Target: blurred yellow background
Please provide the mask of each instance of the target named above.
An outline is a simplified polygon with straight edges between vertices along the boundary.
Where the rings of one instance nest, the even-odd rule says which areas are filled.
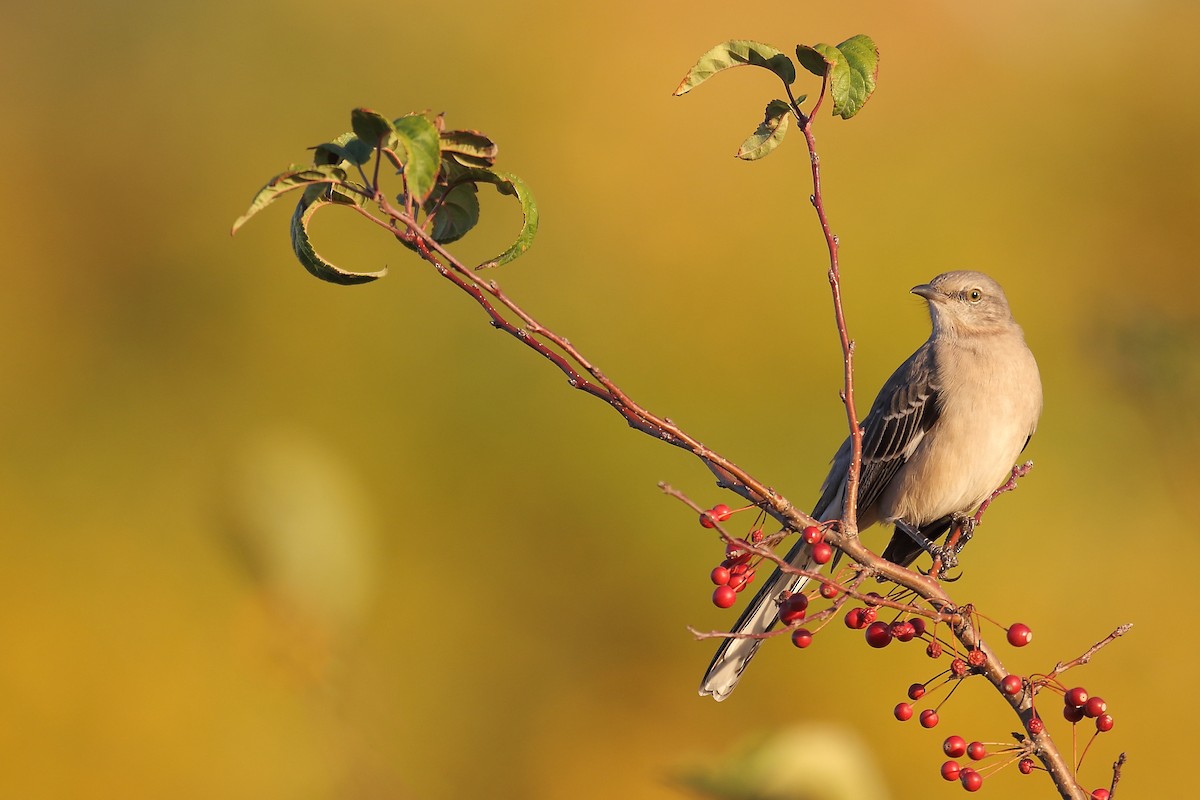
[[[734,616],[711,607],[707,574],[721,548],[654,485],[666,479],[705,504],[726,500],[697,461],[632,432],[604,405],[572,392],[549,366],[487,327],[479,311],[384,234],[334,210],[316,220],[317,247],[348,269],[392,268],[387,279],[364,287],[322,285],[293,262],[286,235],[291,203],[267,210],[231,241],[227,229],[265,180],[348,127],[350,108],[446,111],[450,126],[483,129],[501,144],[500,166],[526,179],[542,207],[542,231],[530,254],[494,276],[543,321],[569,337],[629,391],[806,507],[842,434],[838,355],[800,137],[757,165],[732,158],[778,87],[765,71],[736,70],[677,100],[669,95],[697,56],[724,38],[757,38],[782,48],[870,33],[883,51],[878,94],[850,124],[822,116],[818,130],[830,213],[843,244],[845,287],[865,398],[928,333],[925,311],[907,288],[949,268],[981,268],[1002,282],[1043,368],[1047,402],[1028,480],[994,507],[969,550],[955,596],[1036,631],[1033,647],[1005,654],[1014,671],[1046,670],[1128,621],[1134,632],[1071,677],[1107,698],[1118,723],[1093,749],[1084,784],[1098,786],[1119,749],[1131,752],[1122,797],[1168,797],[1195,740],[1185,708],[1198,654],[1186,622],[1198,552],[1193,505],[1199,392],[1197,70],[1185,39],[1200,23],[1200,7],[1184,2],[643,3],[341,6],[312,2],[134,3],[25,4],[7,9],[0,53],[9,189],[1,196],[6,268],[0,323],[5,412],[0,420],[0,798],[679,798],[678,770],[724,757],[747,737],[797,724],[836,726],[897,800],[962,792],[936,777],[944,735],[1002,741],[1015,722],[987,690],[964,685],[932,733],[890,718],[907,685],[934,671],[917,649],[867,652],[858,636],[832,629],[802,654],[780,639],[765,648],[734,698],[720,706],[694,693],[713,646],[692,641],[684,626],[727,627]],[[495,254],[519,219],[515,207],[484,190],[485,224],[457,248],[468,260]],[[1054,796],[1048,781],[1007,770],[983,787],[992,796]]]

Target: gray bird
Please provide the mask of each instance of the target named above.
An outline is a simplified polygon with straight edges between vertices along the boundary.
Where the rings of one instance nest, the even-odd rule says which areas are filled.
[[[860,531],[880,522],[895,527],[883,557],[902,566],[910,565],[957,521],[970,517],[984,500],[1009,477],[1013,465],[1035,431],[1042,407],[1042,390],[1038,368],[1000,286],[986,274],[970,271],[947,272],[910,290],[927,300],[932,323],[931,337],[888,378],[862,422],[863,438],[857,517]],[[732,692],[762,639],[724,639],[702,680],[700,693],[722,701]],[[780,593],[800,591],[808,579],[776,570],[750,603],[733,628],[734,633],[763,633],[777,623]],[[849,436],[837,452],[811,517],[823,521],[841,517],[848,468],[852,456]],[[787,555],[788,564],[810,571],[820,568],[810,557],[811,548],[799,541]]]

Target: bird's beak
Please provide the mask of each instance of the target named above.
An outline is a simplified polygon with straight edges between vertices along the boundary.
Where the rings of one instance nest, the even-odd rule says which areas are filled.
[[[922,297],[929,301],[934,302],[944,300],[946,296],[930,284],[923,284],[912,287],[911,292],[912,293]]]

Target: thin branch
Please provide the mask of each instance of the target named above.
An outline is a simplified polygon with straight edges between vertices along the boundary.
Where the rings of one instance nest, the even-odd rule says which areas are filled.
[[[1046,677],[1051,679],[1072,668],[1087,664],[1096,653],[1104,647],[1126,634],[1133,627],[1132,623],[1127,623],[1120,626],[1107,636],[1093,645],[1081,655],[1069,661],[1057,663]]]
[[[854,369],[853,365],[854,343],[849,336],[843,307],[840,282],[839,239],[832,231],[825,208],[821,180],[820,162],[813,131],[813,123],[827,90],[829,76],[828,69],[823,77],[821,91],[810,115],[805,118],[801,129],[809,151],[813,191],[810,199],[815,210],[825,239],[829,258],[828,280],[830,284],[836,323],[844,360],[844,384],[840,399],[844,402],[851,443],[851,461],[848,469],[841,522],[844,531],[851,536],[857,535],[857,500],[862,450],[862,432],[854,402]]]

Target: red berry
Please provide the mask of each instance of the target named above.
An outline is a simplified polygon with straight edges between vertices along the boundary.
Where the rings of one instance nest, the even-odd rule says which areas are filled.
[[[953,675],[960,678],[968,674],[970,670],[968,664],[962,659],[956,658],[951,661],[950,671]]]
[[[733,573],[727,583],[728,587],[740,592],[747,581],[748,573],[744,571]]]
[[[939,721],[939,717],[936,711],[932,709],[925,709],[919,716],[919,722],[922,727],[930,729],[936,726]]]
[[[1018,764],[1018,770],[1023,774],[1029,775],[1035,767],[1035,762],[1029,758],[1022,758]]]
[[[1069,722],[1073,724],[1077,723],[1084,718],[1084,713],[1083,709],[1068,705],[1064,705],[1063,710],[1063,717]]]
[[[706,510],[699,515],[699,522],[702,527],[709,529],[714,528],[715,522],[710,511]]]
[[[914,701],[920,699],[926,692],[926,688],[924,684],[920,683],[912,683],[907,691],[907,696]]]
[[[969,768],[963,768],[960,772],[959,780],[964,788],[969,792],[973,792],[978,791],[981,787],[983,782],[983,778],[981,774],[974,770]]]
[[[1114,720],[1112,716],[1108,714],[1103,714],[1096,718],[1096,728],[1098,732],[1108,732],[1114,727]]]
[[[1016,695],[1023,689],[1023,682],[1021,677],[1017,675],[1008,675],[1001,681],[1001,687],[1003,692],[1008,695]]]
[[[907,642],[912,640],[915,636],[915,630],[909,622],[905,621],[892,622],[890,629],[893,637],[902,642]]]
[[[823,598],[831,600],[838,596],[838,590],[833,584],[822,584],[820,590],[820,594]]]
[[[931,658],[938,658],[943,654],[943,649],[941,645],[938,641],[934,640],[929,643],[926,648],[926,655]]]
[[[749,560],[750,554],[744,551],[736,544],[731,542],[726,545],[725,553],[727,560],[731,561],[734,565],[744,563]]]
[[[779,619],[786,625],[790,625],[801,620],[805,617],[807,608],[809,604],[808,597],[802,593],[798,593],[789,596],[781,603],[779,611]]]
[[[984,744],[978,741],[974,741],[969,744],[966,750],[968,757],[975,761],[981,760],[987,756],[986,748]]]
[[[719,608],[730,608],[736,601],[736,590],[728,585],[724,585],[717,587],[713,594],[712,599],[713,603]]]
[[[973,667],[982,667],[986,662],[986,657],[982,650],[974,649],[968,653],[967,662]]]
[[[895,706],[893,713],[896,719],[902,721],[908,721],[913,715],[913,708],[909,703],[901,702]]]
[[[1027,730],[1032,734],[1035,735],[1041,734],[1044,730],[1044,723],[1040,717],[1031,717],[1028,721],[1026,725]]]
[[[924,635],[927,628],[927,624],[924,618],[918,617],[914,617],[909,620],[909,623],[913,626],[916,638]]]
[[[888,645],[892,641],[892,636],[888,624],[880,621],[872,622],[866,629],[865,634],[866,641],[872,648],[882,648]]]
[[[822,565],[828,563],[833,558],[833,548],[827,543],[822,541],[812,546],[811,556],[814,562]]]
[[[876,620],[878,613],[876,608],[868,607],[862,609],[862,612],[864,624],[868,625],[872,623]]]
[[[806,543],[810,545],[814,545],[823,540],[823,532],[818,526],[808,526],[803,531],[803,538]]]
[[[952,758],[958,758],[963,756],[967,751],[967,743],[961,736],[953,735],[946,738],[943,743],[943,750],[946,755]]]
[[[725,504],[717,504],[708,512],[719,522],[727,521],[732,513],[730,507]]]
[[[1066,692],[1064,696],[1064,702],[1068,705],[1078,708],[1082,708],[1089,698],[1087,691],[1082,687],[1075,687]]]
[[[712,583],[719,586],[727,584],[730,579],[730,570],[723,566],[717,566],[710,572],[710,579]]]
[[[1084,705],[1083,710],[1087,717],[1092,718],[1097,718],[1107,712],[1107,703],[1101,698],[1097,696],[1093,696],[1088,699]]]
[[[948,760],[941,765],[941,776],[947,781],[954,781],[958,780],[961,770],[960,766],[956,761]]]
[[[1110,796],[1110,791],[1105,788],[1099,788],[1092,791],[1090,795],[1091,800],[1109,800]]]
[[[813,642],[813,636],[811,632],[803,628],[799,628],[792,633],[791,638],[793,645],[801,649],[807,648]]]
[[[845,626],[851,629],[861,629],[865,627],[866,623],[863,619],[863,609],[856,607],[847,611],[844,617]]]
[[[758,544],[762,542],[764,538],[764,534],[762,529],[755,529],[750,533],[749,541],[754,544]]]
[[[1007,640],[1009,644],[1015,647],[1024,647],[1030,643],[1033,635],[1031,629],[1026,625],[1022,623],[1015,623],[1007,629]]]

